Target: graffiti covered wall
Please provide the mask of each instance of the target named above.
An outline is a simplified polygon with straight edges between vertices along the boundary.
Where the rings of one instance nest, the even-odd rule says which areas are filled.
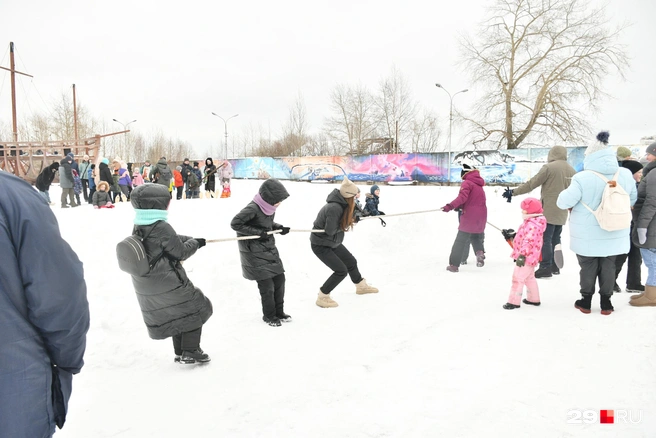
[[[550,148],[530,148],[505,151],[467,151],[452,153],[450,166],[448,153],[417,154],[388,154],[357,156],[285,157],[281,158],[257,157],[230,160],[236,178],[253,179],[265,179],[271,177],[284,180],[311,181],[319,180],[328,181],[339,181],[346,175],[353,181],[370,182],[409,182],[434,183],[461,182],[460,175],[463,163],[477,168],[487,183],[506,184],[517,184],[532,178],[546,162]],[[577,171],[582,170],[585,147],[568,148],[568,161]],[[643,157],[644,148],[631,148],[635,158]]]

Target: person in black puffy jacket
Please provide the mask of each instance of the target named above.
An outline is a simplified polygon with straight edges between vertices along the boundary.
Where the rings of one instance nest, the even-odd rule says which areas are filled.
[[[35,184],[41,195],[46,201],[48,204],[52,204],[49,194],[49,189],[51,184],[54,179],[55,175],[59,168],[59,163],[54,162],[43,169],[39,174],[36,179],[36,184]]]
[[[172,337],[177,362],[188,364],[199,362],[207,362],[211,359],[200,347],[201,328],[213,313],[212,303],[189,279],[181,263],[206,244],[205,239],[178,235],[167,221],[168,207],[171,200],[167,186],[158,184],[145,184],[133,189],[131,197],[131,203],[136,213],[133,233],[142,237],[147,257],[151,266],[150,272],[142,277],[132,275],[132,281],[149,335],[153,339],[163,339]]]
[[[246,279],[256,281],[261,295],[263,319],[270,326],[281,326],[281,322],[290,322],[292,317],[284,312],[285,279],[283,265],[276,247],[274,236],[266,233],[273,230],[283,230],[280,234],[284,235],[289,232],[289,228],[274,222],[275,211],[282,201],[290,195],[282,184],[277,179],[268,179],[262,185],[252,201],[234,217],[231,223],[232,229],[236,231],[238,236],[248,236],[259,235],[259,239],[243,240],[238,241],[243,275]]]
[[[338,305],[330,296],[331,291],[348,275],[356,286],[356,294],[378,293],[378,289],[367,284],[366,280],[361,276],[357,265],[357,261],[342,243],[344,238],[344,233],[352,228],[356,219],[354,215],[355,203],[354,198],[358,191],[358,187],[345,176],[339,189],[334,189],[327,197],[327,204],[323,206],[314,222],[313,229],[325,230],[321,233],[311,233],[310,240],[313,253],[334,272],[321,287],[316,302],[317,306],[324,308],[337,307]]]

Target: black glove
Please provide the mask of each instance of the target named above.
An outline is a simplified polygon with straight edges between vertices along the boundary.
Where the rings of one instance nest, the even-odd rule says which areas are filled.
[[[525,266],[526,259],[524,255],[520,255],[516,261],[516,265],[519,267],[521,267]]]
[[[264,241],[269,239],[270,235],[269,236],[268,231],[262,231],[258,240],[260,240]]]
[[[283,226],[279,228],[281,231],[280,235],[285,235],[289,233],[290,231],[290,227],[287,227]]]
[[[506,201],[510,203],[513,195],[513,190],[512,190],[507,187],[502,196],[508,200]]]
[[[199,249],[205,246],[206,244],[206,239],[202,238],[194,238],[198,243],[198,247]]]
[[[507,240],[513,240],[516,234],[514,230],[512,229],[503,229],[502,232],[503,237]]]

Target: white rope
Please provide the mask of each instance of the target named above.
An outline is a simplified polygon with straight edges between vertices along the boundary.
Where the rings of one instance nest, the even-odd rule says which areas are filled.
[[[206,240],[206,243],[217,243],[231,241],[252,240],[261,238],[261,235],[252,235],[250,236],[246,236],[227,238],[216,239]],[[290,232],[308,232],[321,233],[326,232],[323,230],[308,230],[294,229],[290,229]],[[270,235],[281,233],[283,230],[273,230],[266,233]]]
[[[434,209],[432,210],[427,210],[411,212],[393,214],[389,214],[374,216],[368,216],[362,217],[361,216],[360,221],[372,219],[383,219],[388,217],[399,216],[409,215],[416,214],[433,212],[442,211],[441,209]]]

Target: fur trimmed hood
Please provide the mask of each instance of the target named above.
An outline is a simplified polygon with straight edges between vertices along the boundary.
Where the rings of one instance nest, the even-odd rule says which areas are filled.
[[[100,181],[97,186],[97,190],[99,191],[103,191],[101,190],[104,186],[104,191],[107,192],[109,191],[109,184],[105,181]]]

